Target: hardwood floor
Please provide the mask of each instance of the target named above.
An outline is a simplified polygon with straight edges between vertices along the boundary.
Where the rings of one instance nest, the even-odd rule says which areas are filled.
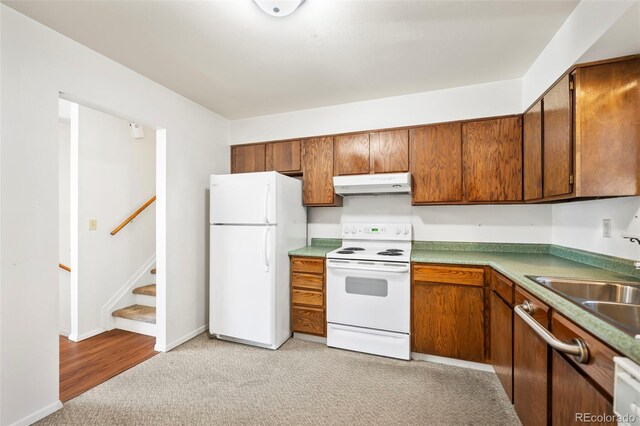
[[[60,401],[65,402],[157,354],[154,350],[155,338],[121,330],[115,329],[76,343],[60,335]]]

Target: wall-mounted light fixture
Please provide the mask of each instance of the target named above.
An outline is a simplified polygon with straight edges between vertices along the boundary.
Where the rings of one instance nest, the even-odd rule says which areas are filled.
[[[284,17],[289,15],[293,13],[305,0],[254,0],[254,1],[262,11],[272,16],[279,17]]]

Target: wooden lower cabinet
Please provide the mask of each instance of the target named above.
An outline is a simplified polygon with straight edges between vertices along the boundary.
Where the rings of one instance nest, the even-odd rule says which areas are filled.
[[[490,295],[490,305],[491,319],[490,323],[491,355],[491,362],[501,383],[511,402],[513,402],[513,312],[511,306],[506,302],[493,290]]]
[[[585,416],[592,416],[597,419],[601,416],[607,416],[613,418],[613,408],[610,400],[605,396],[586,378],[580,374],[564,356],[553,350],[552,355],[551,401],[552,425],[562,426],[583,424],[587,423],[591,425],[612,425],[616,422],[585,421]]]
[[[548,345],[518,316],[514,314],[513,335],[513,400],[515,410],[524,426],[531,426],[546,425],[548,420],[548,390],[549,354]],[[527,300],[534,306],[533,318],[545,328],[549,328],[549,308],[530,294],[517,287],[515,295],[515,304],[518,305]]]
[[[414,264],[413,269],[412,296],[412,351],[427,354],[478,362],[485,362],[485,318],[484,269],[445,265],[441,266]]]
[[[293,332],[322,336],[326,336],[326,315],[325,270],[324,258],[317,258],[293,256],[290,260],[291,308],[291,325]]]

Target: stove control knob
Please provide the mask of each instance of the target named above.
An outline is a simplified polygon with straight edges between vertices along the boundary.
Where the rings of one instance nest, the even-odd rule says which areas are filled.
[[[396,235],[400,235],[401,233],[401,229],[400,227],[396,227]]]
[[[409,233],[409,227],[405,227],[404,230],[404,235],[408,235]]]

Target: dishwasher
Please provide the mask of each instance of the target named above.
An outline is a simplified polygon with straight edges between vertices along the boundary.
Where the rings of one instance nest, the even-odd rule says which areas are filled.
[[[627,358],[619,357],[614,357],[615,367],[614,406],[614,412],[617,416],[617,421],[619,425],[626,426],[632,426],[640,425],[640,366]]]

